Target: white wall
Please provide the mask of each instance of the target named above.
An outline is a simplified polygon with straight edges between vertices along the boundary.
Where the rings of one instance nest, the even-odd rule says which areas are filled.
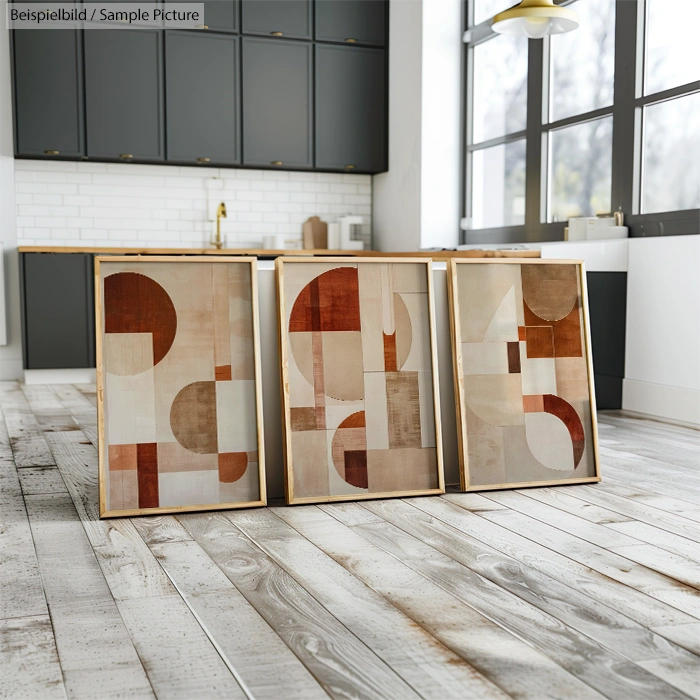
[[[14,159],[12,125],[12,111],[9,32],[5,29],[4,24],[0,32],[0,237],[4,250],[3,262],[5,275],[4,301],[6,308],[8,327],[7,345],[0,347],[0,380],[21,378],[22,374],[21,343],[21,332],[19,306],[19,277],[15,225],[14,178]],[[0,0],[0,17],[6,17],[6,0]]]
[[[629,240],[626,352],[625,379],[623,385],[623,409],[700,425],[700,273],[700,235],[690,236],[635,238]]]
[[[221,229],[229,247],[260,247],[265,234],[285,234],[289,240],[300,240],[302,223],[310,216],[317,215],[330,223],[346,213],[365,216],[364,233],[371,231],[371,175],[358,175],[186,167],[135,164],[26,160],[16,160],[15,167],[18,245],[196,247],[207,246],[215,231],[215,224],[211,219],[217,203],[224,201],[227,207],[227,218],[222,220]]]
[[[391,0],[389,28],[389,171],[373,177],[374,245],[382,251],[413,250],[428,247],[455,247],[459,240],[460,126],[462,27],[460,0]]]

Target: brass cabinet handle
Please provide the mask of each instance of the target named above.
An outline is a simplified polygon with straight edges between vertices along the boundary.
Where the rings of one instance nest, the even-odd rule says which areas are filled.
[[[279,161],[280,160],[276,161],[271,161],[271,164],[276,166],[280,166],[283,165],[283,161]]]
[[[356,39],[352,38],[346,38],[345,41],[347,43],[356,43],[357,41]]]
[[[119,155],[119,157],[122,159],[132,159],[133,157],[133,155],[128,153],[124,153]]]
[[[206,163],[210,162],[211,159],[208,157],[201,157],[196,159],[198,163]]]
[[[274,31],[270,33],[272,34],[270,35],[278,37],[280,36],[283,36],[283,33],[279,31]]]
[[[209,29],[209,26],[205,24],[201,24],[203,25],[198,25],[194,28],[200,29],[207,30]]]
[[[59,151],[57,150],[45,150],[44,153],[46,155],[59,155]]]
[[[353,164],[347,164],[345,167],[346,170],[351,170],[356,168],[357,167]]]

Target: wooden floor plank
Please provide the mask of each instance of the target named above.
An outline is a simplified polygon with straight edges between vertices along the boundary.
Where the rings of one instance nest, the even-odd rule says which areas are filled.
[[[414,499],[415,506],[424,509],[453,527],[487,543],[521,562],[562,582],[636,621],[647,628],[694,623],[700,619],[650,595],[649,591],[678,585],[651,572],[645,573],[642,567],[621,559],[614,562],[623,565],[617,569],[610,563],[600,572],[594,567],[595,557],[588,552],[589,565],[569,556],[566,546],[547,538],[540,540],[526,537],[526,532],[518,530],[518,526],[527,528],[527,521],[515,514],[519,523],[507,528],[510,510],[504,507],[494,510],[482,509],[472,513],[475,495],[489,503],[496,503],[476,494],[449,494],[441,498],[453,507],[444,508],[426,501]],[[484,516],[502,514],[504,520],[497,522]],[[676,597],[684,601],[685,588]],[[462,496],[471,496],[468,502]]]
[[[580,485],[575,485],[566,488],[567,493],[579,499],[608,509],[629,517],[700,543],[700,525],[681,516],[663,511],[638,501],[619,496],[604,490]]]
[[[700,523],[700,507],[681,500],[629,485],[623,481],[616,480],[606,476],[605,480],[597,485],[598,489],[627,499],[635,502],[651,506],[656,509],[674,514]]]
[[[250,689],[253,698],[288,698],[292,700],[317,700],[329,697],[301,661],[195,541],[181,541],[151,545],[152,549],[186,603],[210,638],[214,641],[230,669],[234,669],[243,686]]]
[[[62,385],[53,385],[52,388],[58,398],[63,405],[71,414],[84,412],[94,410],[95,406],[88,398],[73,385],[64,384]]]
[[[419,697],[403,680],[353,635],[286,572],[277,565],[237,529],[220,513],[177,516],[190,534],[314,675],[331,697],[338,698],[362,697],[367,698],[399,697],[408,699]]]
[[[507,529],[520,534],[534,542],[545,542],[547,548],[560,553],[613,579],[621,582],[700,620],[700,597],[697,590],[666,576],[650,570],[626,558],[544,524],[519,512],[509,510],[484,514],[480,516]]]
[[[44,588],[51,613],[58,653],[68,696],[72,698],[95,698],[95,688],[100,688],[100,697],[154,697],[151,687],[70,498],[64,494],[26,496],[27,506]]]
[[[575,671],[569,672],[553,661],[548,653],[528,638],[525,642],[498,624],[499,617],[520,616],[513,608],[512,597],[469,571],[458,570],[455,575],[469,592],[468,596],[456,596],[442,586],[442,576],[437,582],[412,566],[412,559],[402,552],[395,558],[396,549],[385,549],[384,538],[375,539],[371,534],[386,533],[389,541],[396,543],[403,535],[383,520],[355,526],[351,531],[321,511],[306,506],[290,509],[276,509],[276,514],[365,583],[374,589],[512,697],[523,698],[597,697],[596,693],[577,678]],[[450,561],[433,550],[428,557],[437,570],[447,565],[446,576],[451,577]]]
[[[652,660],[664,660],[665,664],[657,669],[660,673],[665,669],[664,680],[686,692],[690,683],[700,681],[700,658],[690,653],[622,615],[550,579],[524,567],[518,562],[436,518],[426,518],[426,510],[422,511],[406,502],[396,500],[367,503],[366,508],[380,514],[397,527],[512,594],[565,625],[572,642],[586,658],[597,658],[597,663],[612,671],[608,680],[611,688],[623,688],[624,678],[617,677],[616,668],[620,657],[638,664]],[[444,509],[446,505],[438,499],[422,499],[424,505],[436,500],[438,506]],[[596,686],[599,691],[604,692],[602,687]]]
[[[15,618],[8,620],[0,620],[0,666],[2,670],[0,684],[0,700],[16,700],[20,698],[48,700],[65,700],[66,696],[64,684],[55,644],[51,622],[48,615]]]
[[[158,698],[190,700],[194,698],[243,700],[247,697],[199,624],[183,600],[178,594],[164,596],[119,600],[117,604],[155,693]]]
[[[151,545],[173,542],[187,541],[192,539],[189,534],[174,516],[170,515],[154,516],[132,518],[131,521],[134,526],[146,544]]]
[[[14,382],[0,382],[0,404],[2,408],[15,462],[17,468],[55,465],[55,461],[45,440],[41,429],[27,401],[18,384]]]
[[[436,642],[435,638],[418,626],[389,602],[325,554],[269,510],[230,512],[226,516],[245,534],[312,594],[319,602],[412,687],[423,698],[503,697],[472,667],[448,648]]]
[[[18,474],[22,490],[24,495],[34,495],[48,493],[67,493],[67,489],[59,471],[56,467],[26,467],[18,471]]]
[[[591,543],[617,553],[641,565],[696,588],[700,588],[700,564],[651,544],[647,544],[617,529],[590,522],[571,513],[549,505],[528,494],[510,491],[488,493],[488,498],[537,520]],[[690,546],[693,542],[686,540]],[[695,544],[699,551],[700,545]]]

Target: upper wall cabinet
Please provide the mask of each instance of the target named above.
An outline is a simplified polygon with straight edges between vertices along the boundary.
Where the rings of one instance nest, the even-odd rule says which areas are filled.
[[[220,164],[236,164],[240,162],[239,133],[239,93],[238,84],[239,66],[238,37],[202,32],[166,31],[166,64],[167,158],[171,161]]]
[[[235,33],[239,31],[238,21],[239,13],[239,4],[238,0],[204,0],[204,21],[199,29],[215,32],[222,32]],[[190,2],[193,0],[165,0],[168,2]]]
[[[13,32],[16,154],[22,156],[59,156],[79,157],[85,154],[83,112],[82,31],[68,29],[56,31],[22,29]]]
[[[268,36],[303,39],[312,39],[312,4],[310,0],[242,0],[242,32],[248,34],[256,34]]]
[[[387,0],[316,0],[316,13],[315,36],[316,40],[322,41],[364,44],[376,46],[385,46],[386,40]]]
[[[313,45],[309,43],[274,39],[242,38],[243,163],[250,165],[285,167],[313,167],[312,57]]]
[[[86,94],[87,156],[109,159],[157,161],[164,159],[163,100],[162,31],[153,29],[96,30],[85,30],[85,72]]]
[[[316,168],[371,173],[387,170],[386,107],[386,78],[385,51],[378,49],[318,44],[316,48],[315,76],[316,130]]]

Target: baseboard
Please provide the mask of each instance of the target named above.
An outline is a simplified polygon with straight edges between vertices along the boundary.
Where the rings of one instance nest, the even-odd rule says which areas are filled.
[[[15,380],[22,380],[24,372],[22,359],[20,358],[14,359],[0,359],[0,380],[4,381]]]
[[[623,379],[622,409],[645,415],[684,423],[694,427],[700,427],[700,391],[695,390],[628,379]]]
[[[96,380],[95,368],[80,368],[72,369],[37,369],[24,371],[24,380],[25,384],[83,384],[94,383]]]

